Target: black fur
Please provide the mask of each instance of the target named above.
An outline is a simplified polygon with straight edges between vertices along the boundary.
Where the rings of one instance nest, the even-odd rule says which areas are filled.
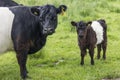
[[[11,35],[14,47],[15,52],[16,51],[18,63],[20,67],[20,70],[21,76],[23,79],[27,78],[27,71],[26,66],[27,56],[28,54],[32,54],[40,50],[45,45],[47,36],[52,34],[54,33],[56,28],[57,28],[58,21],[57,20],[57,14],[62,13],[60,12],[56,12],[61,8],[56,8],[55,6],[51,5],[46,5],[44,6],[37,6],[31,7],[23,6],[19,6],[9,7],[9,8],[15,16],[14,19],[12,27],[12,30]],[[66,11],[66,9],[67,9],[65,5],[60,5],[66,8],[63,10]]]

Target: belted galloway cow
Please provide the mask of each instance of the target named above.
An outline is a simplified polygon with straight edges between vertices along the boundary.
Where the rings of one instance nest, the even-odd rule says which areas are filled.
[[[28,54],[32,54],[35,53],[41,49],[45,45],[48,35],[53,35],[51,34],[55,33],[55,29],[57,28],[58,20],[57,16],[61,13],[65,11],[66,11],[67,7],[65,5],[61,5],[57,8],[53,5],[51,5],[47,4],[49,5],[39,6],[35,6],[31,7],[23,6],[5,7],[0,7],[0,54],[10,50],[14,50],[16,53],[17,60],[20,67],[20,72],[21,76],[23,79],[27,78],[27,72],[26,63]]]
[[[105,20],[103,19],[98,19],[100,20],[86,22],[84,21],[77,22],[73,21],[71,21],[71,24],[76,27],[76,29],[78,37],[78,44],[81,51],[81,63],[79,64],[83,65],[84,63],[84,58],[87,52],[87,48],[89,50],[89,54],[91,59],[91,65],[94,65],[94,48],[97,46],[98,51],[97,58],[100,59],[100,53],[102,48],[103,50],[103,59],[106,59],[106,55],[107,41],[107,25]]]

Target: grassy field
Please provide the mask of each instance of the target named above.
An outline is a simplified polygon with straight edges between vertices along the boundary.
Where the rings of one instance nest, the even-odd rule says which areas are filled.
[[[29,55],[28,61],[27,63],[27,67],[29,71],[29,76],[33,77],[32,78],[31,80],[101,80],[104,78],[114,79],[120,77],[120,28],[119,24],[120,20],[120,0],[14,0],[17,2],[28,6],[39,5],[52,4],[58,7],[61,4],[65,4],[69,7],[68,8],[66,15],[64,16],[59,15],[58,26],[56,30],[56,33],[52,35],[47,38],[47,42],[45,46],[42,50],[37,53],[33,55]],[[101,19],[101,18],[106,20],[108,27],[108,41],[107,54],[107,58],[105,61],[101,59],[99,60],[95,59],[97,54],[95,49],[95,57],[94,55],[95,60],[95,64],[94,66],[90,65],[90,58],[88,54],[86,55],[85,60],[85,64],[84,66],[80,66],[80,51],[77,44],[77,37],[75,29],[71,26],[70,22],[73,20],[78,21],[82,20],[86,21],[93,20]],[[16,56],[14,52],[9,52],[6,54],[4,54],[0,56],[0,80],[18,80],[20,79],[19,72],[19,67],[17,63]]]

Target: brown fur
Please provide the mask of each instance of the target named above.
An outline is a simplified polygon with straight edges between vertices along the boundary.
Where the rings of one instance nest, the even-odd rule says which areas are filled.
[[[101,46],[103,50],[103,59],[106,59],[106,54],[107,40],[107,34],[106,29],[107,31],[107,26],[105,22],[105,20],[98,20],[98,21],[102,26],[104,31],[103,35],[103,39],[104,39],[101,44],[96,45],[97,40],[96,35],[96,34],[90,25],[91,25],[92,22],[91,21],[87,23],[86,23],[82,21],[75,23],[77,22],[72,21],[71,24],[74,26],[76,26],[76,28],[78,36],[78,44],[81,51],[81,63],[79,64],[83,65],[84,63],[84,56],[85,56],[87,52],[87,48],[88,49],[91,60],[91,64],[94,65],[94,49],[97,45],[98,50],[98,53],[97,58],[100,59]]]

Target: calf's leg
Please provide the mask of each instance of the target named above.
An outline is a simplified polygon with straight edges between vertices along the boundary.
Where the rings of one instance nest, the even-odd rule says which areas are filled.
[[[100,59],[100,55],[101,49],[101,44],[98,44],[97,46],[97,50],[98,54],[97,55],[97,59]]]
[[[94,65],[94,48],[90,48],[89,50],[89,54],[91,58],[91,65]]]
[[[86,50],[81,50],[81,63],[79,64],[84,65],[84,57],[86,54]]]
[[[107,43],[105,41],[102,45],[103,53],[103,59],[106,59],[106,53]]]

